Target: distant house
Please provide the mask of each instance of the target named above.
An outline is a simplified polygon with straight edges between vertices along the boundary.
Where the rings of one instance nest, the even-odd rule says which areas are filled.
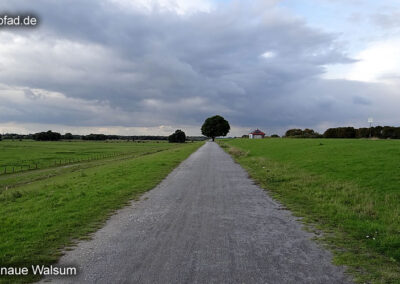
[[[266,134],[260,130],[258,129],[255,130],[250,133],[249,134],[249,139],[262,139],[264,138]]]

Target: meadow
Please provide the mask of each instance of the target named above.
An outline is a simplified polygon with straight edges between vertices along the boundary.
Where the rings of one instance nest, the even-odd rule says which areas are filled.
[[[59,141],[56,143],[51,141],[38,143],[38,142],[31,140],[14,141],[10,140],[3,140],[0,144],[0,175],[8,173],[19,172],[34,169],[51,167],[79,162],[117,156],[117,155],[136,154],[152,150],[155,147],[161,150],[169,147],[165,141],[139,143],[141,142],[113,141],[102,142],[96,141]],[[161,143],[164,145],[157,145]]]
[[[242,165],[256,182],[297,216],[301,217],[308,229],[315,232],[318,240],[333,251],[335,263],[347,266],[357,282],[364,283],[400,283],[400,141],[390,140],[346,139],[292,139],[270,138],[261,140],[238,139],[220,140],[220,145],[234,157],[236,161]]]
[[[66,155],[73,156],[78,161],[68,165],[61,165],[0,176],[0,264],[4,267],[29,267],[33,264],[48,265],[57,261],[63,251],[74,244],[77,240],[87,238],[100,227],[111,214],[145,192],[153,188],[182,161],[203,144],[202,142],[177,144],[150,142],[143,143],[123,142],[117,143],[95,142],[39,142],[1,141],[0,162],[12,162],[14,153],[16,162],[22,158],[35,160],[60,159]],[[32,276],[8,277],[2,276],[0,282],[30,282],[38,279]],[[97,155],[97,159],[86,159],[92,155]],[[107,155],[107,153],[120,153],[120,155]]]

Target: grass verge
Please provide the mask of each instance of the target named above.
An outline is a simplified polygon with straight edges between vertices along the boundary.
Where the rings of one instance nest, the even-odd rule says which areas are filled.
[[[9,189],[0,193],[0,264],[4,267],[29,267],[33,265],[48,265],[55,262],[60,257],[62,249],[72,245],[75,241],[86,237],[97,230],[113,212],[157,185],[167,174],[201,145],[203,143],[188,143],[167,150],[128,159],[117,160],[94,167],[64,172],[60,174]],[[0,277],[0,282],[6,283],[13,282],[31,282],[38,279],[35,275],[20,277]]]
[[[370,151],[376,151],[375,156],[352,150],[352,141],[312,140],[292,140],[288,142],[283,139],[265,139],[265,141],[255,141],[237,139],[218,143],[236,159],[261,186],[269,191],[273,197],[281,202],[297,216],[301,216],[308,227],[319,235],[318,240],[330,248],[334,254],[334,262],[339,265],[346,265],[357,283],[400,283],[400,274],[399,257],[400,247],[399,192],[396,177],[389,177],[384,181],[380,180],[380,166],[373,167],[369,161],[371,157],[377,159],[378,164],[392,165],[385,173],[393,169],[394,163],[393,159],[399,151],[392,151],[389,142],[385,148],[378,144],[372,144]],[[351,171],[354,159],[362,163],[357,166],[364,172]],[[369,180],[359,179],[363,175],[368,176]],[[355,143],[368,143],[371,141],[356,141]],[[381,187],[376,186],[382,182],[386,184]],[[325,145],[329,147],[320,149]]]

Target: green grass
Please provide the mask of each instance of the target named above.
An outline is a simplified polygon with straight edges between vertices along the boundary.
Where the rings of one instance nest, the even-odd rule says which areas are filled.
[[[100,159],[114,156],[147,151],[156,147],[161,149],[165,149],[169,147],[166,142],[148,142],[144,143],[120,141],[113,142],[93,141],[69,141],[47,142],[39,142],[26,140],[22,141],[17,141],[5,140],[0,142],[0,175],[6,172],[10,173],[20,171],[39,168],[44,168],[91,160]]]
[[[38,163],[40,170],[27,170],[24,168],[21,172],[17,166],[17,174],[10,174],[10,165],[8,168],[9,172],[4,175],[4,169],[0,166],[0,193],[4,190],[34,181],[63,173],[104,164],[112,161],[131,158],[168,149],[179,146],[176,144],[171,144],[164,142],[144,142],[140,143],[134,142],[95,142],[85,141],[63,142],[46,142],[24,141],[1,141],[0,146],[1,150],[0,155],[0,165],[8,164],[17,165],[25,162]],[[70,157],[68,160],[65,153],[69,153]],[[23,156],[27,160],[22,160]],[[65,161],[72,161],[71,163]]]
[[[304,217],[304,222],[311,225],[317,233],[320,229],[325,233],[319,239],[334,251],[336,263],[346,265],[357,282],[388,283],[400,283],[400,141],[388,140],[302,139],[265,139],[261,140],[233,139],[221,143],[262,187],[266,189],[296,215]]]
[[[124,206],[130,200],[134,199],[155,186],[174,168],[203,143],[168,144],[164,143],[144,143],[131,146],[130,151],[136,155],[116,157],[109,159],[92,161],[66,167],[54,168],[20,173],[14,180],[11,176],[6,176],[11,188],[0,192],[0,266],[7,267],[22,267],[39,264],[49,265],[58,259],[63,249],[71,245],[77,240],[85,238],[91,233],[97,230],[115,210]],[[0,282],[29,282],[38,279],[32,276],[19,278],[0,277]],[[99,143],[90,145],[102,148],[103,144]]]

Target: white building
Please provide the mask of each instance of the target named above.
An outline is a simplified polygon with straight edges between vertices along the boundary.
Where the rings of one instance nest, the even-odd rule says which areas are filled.
[[[255,130],[250,133],[249,134],[249,139],[262,139],[264,138],[266,134],[260,130],[258,129]]]

